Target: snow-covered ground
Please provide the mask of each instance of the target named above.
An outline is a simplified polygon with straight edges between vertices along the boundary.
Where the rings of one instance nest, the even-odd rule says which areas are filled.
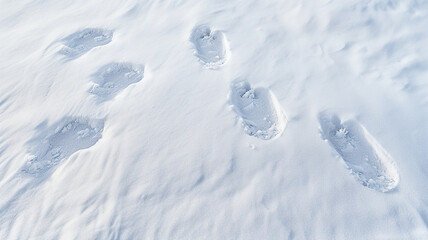
[[[125,1],[78,0],[72,1],[37,0],[0,1],[0,239],[393,239],[428,239],[428,2],[423,0],[312,0],[268,1],[242,0],[227,1],[189,0]]]

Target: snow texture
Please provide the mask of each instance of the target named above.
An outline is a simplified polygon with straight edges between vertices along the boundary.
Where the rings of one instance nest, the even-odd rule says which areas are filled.
[[[272,1],[250,0],[156,0],[144,1],[132,0],[14,1],[0,0],[0,239],[179,239],[264,239],[315,240],[325,239],[428,240],[428,30],[428,0],[284,0]]]

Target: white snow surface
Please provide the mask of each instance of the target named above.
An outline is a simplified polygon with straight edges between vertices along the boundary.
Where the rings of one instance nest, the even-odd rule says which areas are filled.
[[[372,239],[428,239],[428,2],[421,0],[292,0],[288,1],[222,0],[151,0],[143,1],[93,0],[57,1],[49,0],[0,1],[0,239]],[[238,78],[249,83],[251,98],[232,102],[231,87]],[[324,112],[330,112],[332,117],[322,118]]]

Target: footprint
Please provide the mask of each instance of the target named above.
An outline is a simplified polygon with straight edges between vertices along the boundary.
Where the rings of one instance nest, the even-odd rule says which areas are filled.
[[[69,58],[73,59],[78,57],[86,53],[95,47],[105,45],[111,42],[113,35],[113,31],[104,29],[96,28],[88,28],[81,31],[72,34],[61,40],[65,46],[60,50],[60,54],[62,54]]]
[[[271,139],[282,134],[286,126],[286,119],[276,98],[271,91],[265,88],[260,88],[252,89],[249,83],[245,81],[236,81],[232,83],[229,98],[234,110],[242,120],[242,124],[246,133],[253,136],[266,140]]]
[[[98,96],[103,100],[107,100],[112,98],[120,92],[131,84],[136,83],[142,80],[144,76],[144,66],[135,64],[127,63],[114,62],[106,65],[99,70],[94,76],[94,84],[89,92]]]
[[[31,156],[22,170],[25,173],[37,176],[44,174],[79,150],[86,149],[92,146],[101,138],[104,125],[102,121],[98,120],[89,122],[89,120],[79,120],[76,119],[66,122],[66,124],[58,124],[53,134],[46,136],[48,137],[39,136],[33,140],[38,143]],[[41,141],[43,144],[39,145]]]
[[[221,31],[215,30],[214,31],[207,26],[203,25],[194,28],[190,40],[194,44],[195,50],[195,54],[206,67],[210,69],[216,69],[222,65],[226,63],[230,55],[230,51],[228,45],[225,34]]]
[[[344,161],[347,167],[358,182],[367,187],[380,192],[387,192],[392,190],[399,184],[399,176],[397,167],[395,162],[389,154],[363,126],[353,120],[343,122],[335,115],[324,112],[319,114],[319,120],[321,127],[322,135],[338,153]]]

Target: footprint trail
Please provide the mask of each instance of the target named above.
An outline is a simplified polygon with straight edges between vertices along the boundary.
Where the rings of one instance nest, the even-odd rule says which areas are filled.
[[[253,89],[247,81],[234,81],[232,84],[229,96],[233,109],[241,119],[245,131],[248,135],[257,137],[261,139],[268,140],[281,135],[286,127],[286,119],[276,98],[272,92],[265,88],[259,88]]]
[[[190,40],[193,44],[195,48],[195,54],[199,59],[207,68],[212,69],[216,69],[225,64],[230,56],[230,52],[226,37],[224,33],[217,30],[213,30],[207,26],[203,25],[195,27],[191,35]]]
[[[362,185],[380,192],[387,192],[396,188],[399,182],[399,173],[395,162],[389,154],[363,126],[353,120],[343,122],[335,115],[323,112],[319,116],[319,120],[321,127],[321,131],[323,136],[343,159],[347,167],[358,182]]]
[[[99,28],[88,28],[72,34],[63,39],[62,40],[64,46],[59,53],[69,58],[69,59],[73,59],[77,58],[86,53],[92,49],[98,46],[102,46],[107,44],[111,42],[113,35],[113,31]]]
[[[89,91],[91,93],[98,96],[100,100],[108,100],[114,98],[117,94],[130,85],[138,82],[142,80],[144,76],[144,66],[130,63],[113,62],[102,67],[94,76],[94,84]]]
[[[31,175],[38,176],[42,175],[65,160],[77,151],[91,147],[101,139],[104,123],[99,120],[94,121],[75,119],[62,124],[57,124],[57,128],[55,129],[54,133],[45,137],[38,136],[33,140],[36,144],[34,148],[31,152],[31,156],[22,170],[24,172]]]

